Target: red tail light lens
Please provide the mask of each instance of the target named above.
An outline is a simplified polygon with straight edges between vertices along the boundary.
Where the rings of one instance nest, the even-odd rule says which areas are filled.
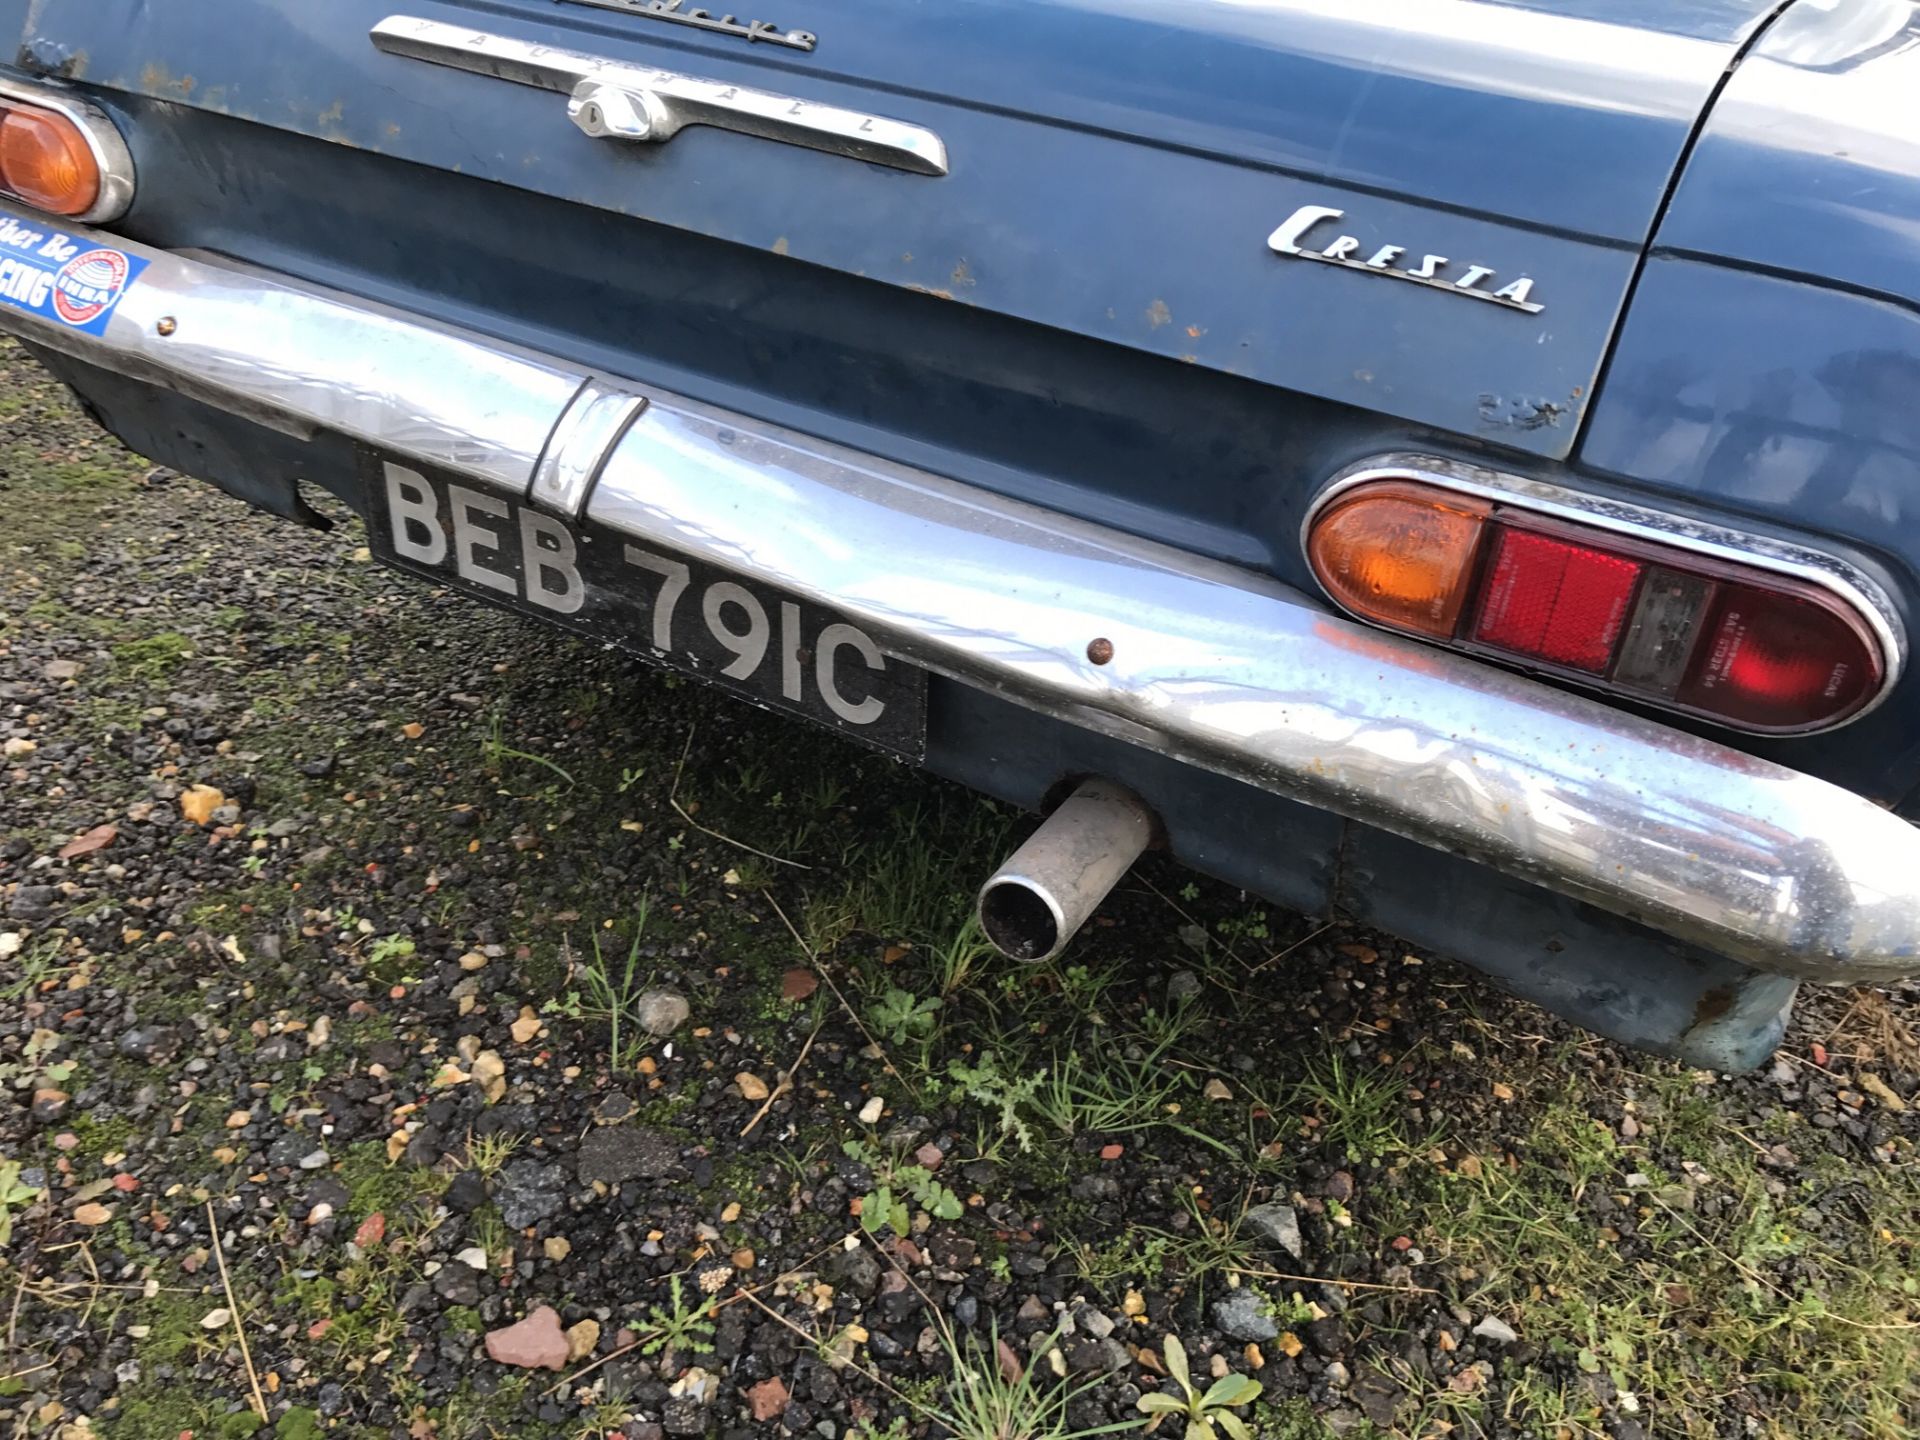
[[[1775,730],[1799,727],[1807,714],[1828,711],[1848,714],[1870,697],[1881,677],[1867,640],[1840,615],[1804,597],[1757,592],[1745,587],[1724,586],[1690,681],[1676,697],[1691,708],[1716,713],[1745,728]]]
[[[1761,733],[1793,733],[1829,727],[1859,712],[1879,694],[1890,664],[1879,633],[1860,610],[1833,590],[1793,574],[1660,540],[1657,532],[1624,533],[1531,510],[1527,505],[1403,477],[1363,481],[1339,492],[1311,518],[1307,551],[1320,582],[1347,610],[1383,625],[1594,685],[1620,695]]]

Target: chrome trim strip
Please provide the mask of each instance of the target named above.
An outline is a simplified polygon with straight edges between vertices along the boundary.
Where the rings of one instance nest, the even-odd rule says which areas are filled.
[[[68,91],[0,76],[0,100],[10,99],[54,111],[73,123],[86,141],[101,174],[100,190],[93,205],[79,216],[50,218],[71,223],[101,224],[118,218],[130,207],[135,189],[135,170],[130,151],[115,124],[103,110],[82,97]]]
[[[1478,861],[1766,969],[1828,981],[1868,981],[1920,970],[1920,829],[1840,787],[1571,693],[1337,617],[1272,579],[636,384],[649,403],[614,445],[588,498],[588,515],[637,540],[685,551],[838,610],[898,656],[1070,722]],[[546,444],[589,376],[500,343],[183,256],[141,249],[151,262],[98,339],[37,315],[0,307],[0,328],[104,366],[296,430],[333,429],[523,494]],[[176,342],[155,337],[159,317],[174,319]]]
[[[611,60],[575,51],[407,15],[392,15],[369,31],[373,44],[383,52],[568,95],[570,116],[586,133],[602,138],[663,142],[690,125],[707,125],[931,176],[947,174],[947,154],[941,138],[921,126],[775,93]]]
[[[613,443],[647,404],[645,398],[624,387],[595,378],[588,381],[562,415],[535,470],[526,497],[532,502],[567,518],[577,518],[602,463]]]
[[[1851,724],[1881,705],[1903,673],[1909,655],[1904,626],[1886,590],[1857,565],[1812,547],[1574,490],[1544,481],[1490,470],[1465,462],[1419,453],[1391,453],[1361,461],[1340,471],[1315,499],[1301,522],[1300,540],[1304,551],[1316,518],[1335,498],[1359,485],[1392,479],[1409,480],[1664,546],[1739,565],[1771,571],[1824,589],[1860,616],[1879,642],[1886,673],[1881,687],[1867,704],[1833,725],[1792,732],[1797,735],[1819,734]],[[1641,702],[1660,708],[1657,701],[1644,697]],[[1741,728],[1711,721],[1733,731]]]
[[[351,298],[269,278],[262,273],[148,247],[116,236],[69,226],[67,230],[149,261],[147,269],[124,291],[101,338],[11,307],[0,307],[0,328],[100,367],[177,392],[303,438],[322,430],[337,432],[419,461],[461,471],[481,483],[523,495],[557,422],[590,377],[581,369],[380,309]],[[0,204],[0,217],[29,222],[33,213]]]
[[[668,21],[717,33],[735,36],[756,43],[768,43],[809,53],[815,48],[818,38],[813,32],[795,29],[785,29],[774,23],[755,19],[737,20],[731,12],[717,17],[702,8],[684,9],[685,0],[572,0],[572,2],[616,10],[646,18]]]

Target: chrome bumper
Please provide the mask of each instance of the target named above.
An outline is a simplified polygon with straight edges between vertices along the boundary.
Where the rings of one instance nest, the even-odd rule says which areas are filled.
[[[333,430],[550,506],[748,574],[854,617],[896,655],[1035,709],[1532,880],[1761,968],[1826,981],[1868,980],[1920,969],[1920,830],[1839,787],[1582,698],[1333,617],[1272,580],[570,364],[350,299],[209,261],[98,238],[151,261],[99,337],[0,307],[0,329],[299,435]],[[1088,659],[1095,639],[1111,645],[1107,664]]]

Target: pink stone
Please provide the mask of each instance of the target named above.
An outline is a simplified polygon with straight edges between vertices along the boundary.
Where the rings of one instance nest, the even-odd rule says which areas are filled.
[[[767,1422],[778,1418],[785,1413],[790,1401],[789,1391],[780,1376],[773,1376],[749,1388],[746,1393],[753,1419],[758,1422]]]
[[[569,1361],[569,1343],[558,1314],[550,1306],[541,1305],[516,1324],[488,1332],[485,1337],[485,1346],[488,1356],[497,1363],[524,1368],[545,1368],[556,1371],[562,1370]]]

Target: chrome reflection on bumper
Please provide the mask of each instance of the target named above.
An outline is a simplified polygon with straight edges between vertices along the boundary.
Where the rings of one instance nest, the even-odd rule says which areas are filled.
[[[903,658],[1039,710],[1532,880],[1767,970],[1830,981],[1869,980],[1920,969],[1920,830],[1841,788],[1692,735],[1326,614],[1275,581],[642,386],[590,376],[583,368],[261,275],[111,240],[152,261],[99,338],[0,308],[0,329],[299,434],[332,429],[525,496],[541,474],[599,474],[585,502],[592,517],[640,539],[691,553],[838,609]],[[646,400],[620,412],[626,427],[560,423],[590,382]],[[1111,643],[1106,664],[1087,658],[1094,639]],[[546,501],[578,492],[572,484],[542,489]]]

